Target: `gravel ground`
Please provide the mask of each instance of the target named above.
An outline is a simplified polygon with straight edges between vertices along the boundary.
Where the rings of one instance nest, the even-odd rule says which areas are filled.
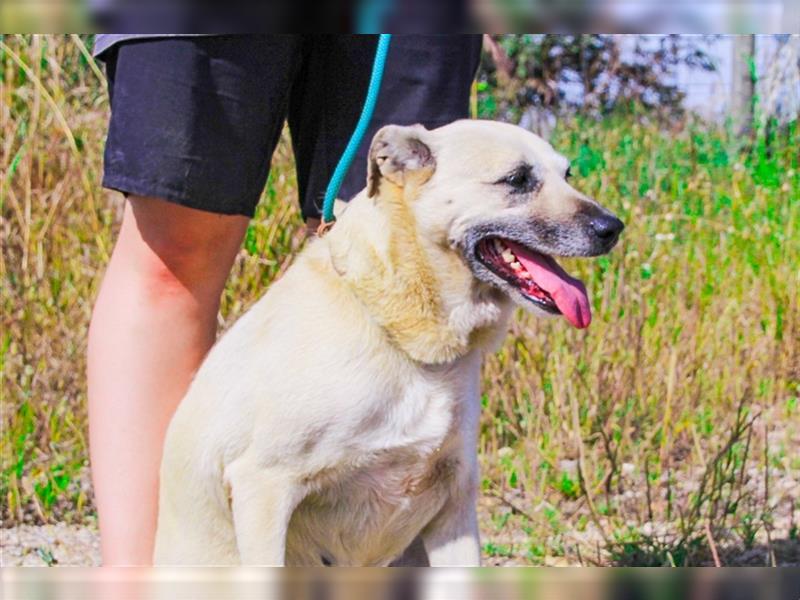
[[[0,528],[0,566],[98,566],[100,562],[100,545],[97,530],[93,525],[71,525],[57,523],[50,525],[20,525],[9,528]],[[800,514],[795,513],[796,481],[788,478],[778,486],[784,488],[772,504],[772,534],[768,539],[762,527],[750,548],[737,548],[735,543],[726,549],[720,548],[723,564],[763,566],[774,564],[785,566],[800,566],[800,544],[795,533]],[[484,548],[494,547],[496,551],[484,554],[484,564],[488,566],[519,566],[532,564],[527,554],[530,538],[525,532],[524,521],[512,507],[527,505],[523,497],[501,499],[485,496],[479,502],[478,511]],[[601,550],[603,535],[591,524],[580,531],[567,528],[563,542],[568,549],[564,556],[538,557],[533,564],[552,566],[575,566],[583,564],[615,564],[606,550]],[[667,528],[664,524],[646,523],[641,527],[656,530]],[[497,527],[498,516],[505,523],[501,529]],[[498,555],[496,549],[500,547],[505,549]]]
[[[23,525],[8,529],[0,529],[0,566],[100,566],[100,551],[98,531],[92,527],[61,524],[40,526]],[[504,565],[525,564],[522,560],[510,557],[506,558],[486,557],[487,564],[498,566]]]
[[[40,526],[23,525],[8,529],[0,529],[0,566],[97,566],[101,563],[98,532],[94,527],[60,524]],[[776,540],[774,544],[777,561],[780,566],[800,566],[800,544],[786,540]],[[760,544],[749,550],[741,552],[731,563],[739,565],[769,565],[769,552],[766,546]],[[531,563],[518,553],[510,556],[484,556],[484,564],[490,566],[519,566]],[[581,563],[562,557],[549,557],[542,561],[545,566],[573,566]],[[519,530],[520,540],[515,540],[507,535],[501,537],[484,535],[484,543],[490,539],[509,543],[522,542],[525,535]]]
[[[0,529],[0,566],[99,566],[100,562],[99,536],[96,529],[92,527],[61,524],[40,526],[23,525],[8,529]],[[524,564],[524,561],[509,559],[488,558],[486,563],[491,565]]]
[[[99,538],[96,529],[90,527],[61,524],[39,526],[23,525],[7,529],[0,529],[0,565],[5,566],[98,566],[100,562],[100,553]]]

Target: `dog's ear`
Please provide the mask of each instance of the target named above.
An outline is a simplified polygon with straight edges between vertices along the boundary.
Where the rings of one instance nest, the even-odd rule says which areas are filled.
[[[410,183],[421,184],[429,179],[435,168],[435,161],[432,151],[424,141],[430,132],[421,125],[403,126],[389,125],[380,129],[373,138],[369,152],[367,186],[367,193],[370,198],[378,193],[380,182],[384,178],[400,187],[404,187]]]

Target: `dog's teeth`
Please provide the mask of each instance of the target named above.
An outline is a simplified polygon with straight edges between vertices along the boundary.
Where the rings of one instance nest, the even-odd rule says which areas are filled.
[[[515,257],[511,251],[507,249],[504,249],[501,255],[504,260],[509,264],[515,262]]]
[[[493,246],[495,250],[499,253],[502,253],[504,250],[504,246],[500,241],[499,239],[495,238],[493,241]]]
[[[522,279],[531,280],[533,279],[532,275],[527,271],[522,271],[524,272],[520,273],[520,276]]]
[[[510,266],[516,271],[518,271],[522,269],[522,264],[515,260],[514,262],[510,263]]]

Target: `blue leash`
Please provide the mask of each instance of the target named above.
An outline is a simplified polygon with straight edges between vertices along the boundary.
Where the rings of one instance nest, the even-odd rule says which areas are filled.
[[[380,34],[365,102],[356,127],[337,165],[325,192],[322,213],[322,222],[320,226],[320,234],[324,233],[335,221],[333,210],[334,202],[345,176],[351,165],[366,132],[377,102],[391,38],[391,34]]]

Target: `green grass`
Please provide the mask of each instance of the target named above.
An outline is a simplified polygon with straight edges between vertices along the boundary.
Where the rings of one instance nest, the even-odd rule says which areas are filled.
[[[800,230],[800,178],[797,123],[771,140],[744,143],[718,128],[690,120],[669,130],[630,112],[595,121],[583,117],[562,121],[550,141],[573,161],[574,185],[616,212],[628,224],[619,245],[608,257],[564,262],[588,284],[595,318],[587,331],[573,330],[562,320],[542,320],[520,313],[503,348],[485,363],[480,440],[484,548],[486,556],[529,563],[698,564],[710,562],[712,544],[726,564],[761,546],[778,561],[797,555],[798,494],[784,483],[800,480]],[[59,520],[80,523],[94,519],[88,465],[84,368],[86,330],[93,300],[119,224],[121,198],[99,189],[103,137],[108,107],[102,83],[74,37],[5,37],[0,52],[2,130],[0,188],[2,220],[0,367],[3,373],[0,490],[4,526]],[[302,242],[290,150],[285,139],[273,163],[273,172],[232,273],[222,304],[223,329],[245,310],[283,270]]]

